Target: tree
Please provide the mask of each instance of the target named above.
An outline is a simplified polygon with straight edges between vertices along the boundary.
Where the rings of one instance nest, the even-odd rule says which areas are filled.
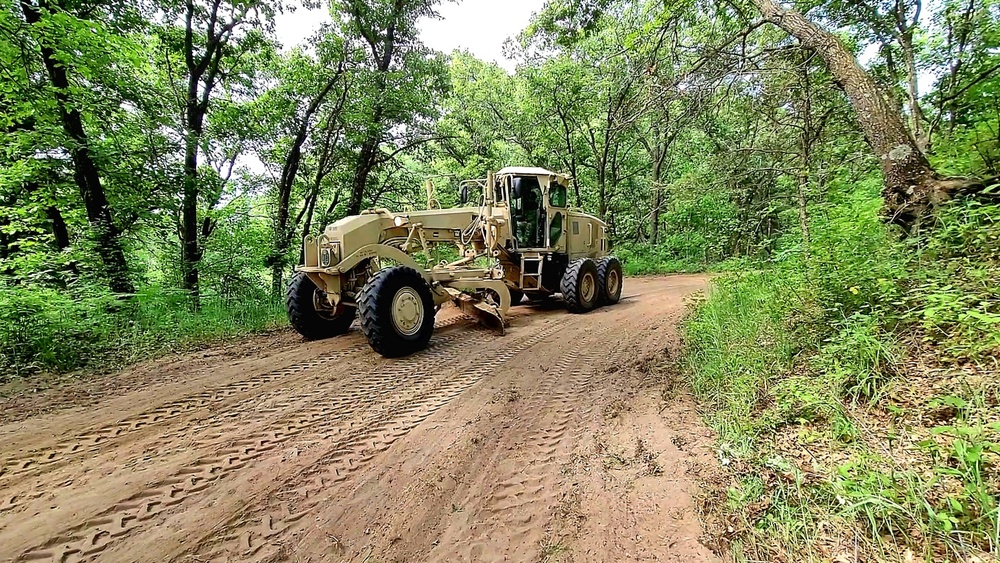
[[[886,98],[885,94],[877,83],[859,64],[853,54],[836,35],[822,28],[795,10],[783,7],[773,0],[752,0],[765,19],[795,37],[803,46],[815,50],[825,61],[834,79],[844,90],[851,102],[859,125],[880,163],[884,180],[883,194],[886,219],[908,231],[918,226],[935,205],[949,199],[958,191],[982,183],[946,179],[936,172],[908,130],[900,113]]]
[[[319,60],[313,60],[302,53],[295,52],[285,60],[277,76],[280,85],[273,94],[284,99],[278,105],[279,121],[286,121],[290,136],[277,182],[274,224],[274,244],[269,262],[272,270],[272,292],[278,296],[283,290],[283,272],[288,266],[288,254],[295,232],[305,218],[308,230],[324,178],[332,170],[330,166],[340,126],[340,118],[349,90],[345,76],[346,68],[342,41],[326,41]],[[310,137],[316,137],[311,141],[318,153],[312,185],[306,194],[299,214],[291,221],[292,196]],[[317,130],[317,121],[325,123],[321,130]]]
[[[361,95],[358,118],[360,143],[352,180],[347,212],[354,215],[361,211],[371,175],[376,168],[405,150],[431,140],[428,136],[408,139],[387,156],[381,152],[390,128],[416,125],[415,120],[432,108],[436,97],[444,93],[447,84],[443,59],[428,57],[429,53],[419,41],[416,23],[422,17],[433,17],[437,0],[338,0],[332,5],[343,17],[343,31],[345,35],[357,38],[363,45],[361,57],[367,67],[361,80],[367,87]]]
[[[65,37],[59,28],[49,25],[48,18],[65,13],[63,6],[58,1],[38,0],[36,4],[29,0],[23,0],[20,4],[25,22],[34,30],[39,52],[49,83],[51,94],[55,101],[61,126],[67,138],[67,148],[73,164],[73,177],[79,191],[96,244],[97,251],[104,265],[109,286],[112,292],[125,295],[134,293],[134,287],[129,277],[129,269],[121,239],[122,231],[115,221],[101,177],[101,171],[92,151],[91,141],[86,129],[79,105],[73,98],[73,87],[64,59],[67,55],[66,47],[60,43],[60,36]],[[84,23],[80,20],[70,19],[75,22]]]
[[[273,16],[275,8],[271,3],[262,1],[234,2],[227,0],[213,0],[206,5],[190,0],[186,0],[183,9],[184,26],[182,51],[186,76],[186,94],[184,98],[183,136],[184,140],[183,183],[181,215],[181,251],[182,287],[190,293],[194,308],[199,307],[199,263],[203,256],[199,230],[199,154],[213,92],[227,76],[226,67],[236,66],[240,58],[261,46],[263,39],[259,31]]]

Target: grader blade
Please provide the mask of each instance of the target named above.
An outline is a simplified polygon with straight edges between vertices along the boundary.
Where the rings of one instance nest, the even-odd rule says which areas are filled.
[[[505,322],[497,307],[489,303],[475,298],[467,294],[461,293],[457,295],[453,295],[453,300],[458,307],[467,315],[473,318],[486,327],[493,330],[498,331],[501,336],[505,334]]]

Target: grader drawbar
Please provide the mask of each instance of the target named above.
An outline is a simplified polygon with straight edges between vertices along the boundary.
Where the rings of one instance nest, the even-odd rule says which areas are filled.
[[[399,212],[375,208],[328,225],[322,234],[304,239],[304,264],[298,267],[287,289],[286,304],[290,324],[307,339],[322,339],[346,333],[356,318],[372,349],[386,357],[401,357],[425,348],[433,331],[435,313],[442,304],[452,301],[466,314],[503,334],[509,309],[523,300],[540,301],[560,293],[570,312],[582,313],[619,302],[622,289],[622,264],[608,253],[606,226],[601,220],[566,205],[570,177],[539,168],[510,167],[488,175],[486,179],[461,182],[462,208],[438,209],[428,182],[428,210]],[[425,268],[413,255],[432,256],[439,245],[450,245],[457,250],[457,259]]]

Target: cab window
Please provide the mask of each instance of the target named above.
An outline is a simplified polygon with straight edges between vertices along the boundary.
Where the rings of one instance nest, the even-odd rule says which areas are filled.
[[[554,182],[549,189],[550,194],[549,198],[550,202],[549,202],[552,207],[566,207],[567,191],[566,187]]]
[[[563,232],[563,215],[560,213],[556,213],[550,224],[549,233],[549,246],[556,246]]]

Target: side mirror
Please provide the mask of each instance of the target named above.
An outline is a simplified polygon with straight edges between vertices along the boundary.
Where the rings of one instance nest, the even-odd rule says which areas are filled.
[[[469,189],[468,185],[462,185],[460,192],[460,200],[462,205],[468,204],[469,199]]]
[[[521,178],[513,178],[511,197],[514,198],[522,198],[522,184],[523,182]]]

